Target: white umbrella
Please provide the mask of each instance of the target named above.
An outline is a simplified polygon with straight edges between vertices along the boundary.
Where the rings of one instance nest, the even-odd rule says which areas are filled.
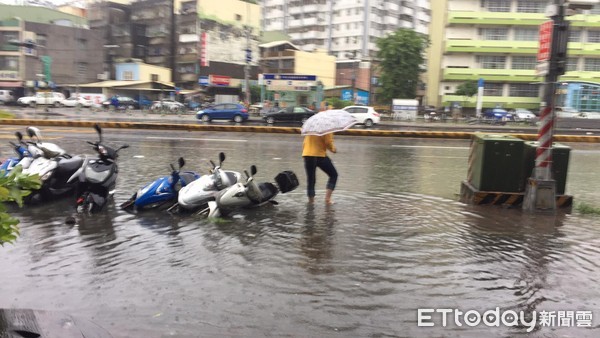
[[[303,125],[301,131],[301,135],[313,135],[322,136],[326,134],[342,131],[347,129],[357,123],[356,119],[351,114],[344,110],[327,110],[318,113],[310,117]]]

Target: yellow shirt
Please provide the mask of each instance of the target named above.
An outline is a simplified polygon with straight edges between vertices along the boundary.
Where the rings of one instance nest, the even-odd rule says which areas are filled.
[[[333,140],[333,134],[331,133],[323,136],[319,136],[309,135],[305,136],[303,144],[303,149],[302,156],[326,157],[326,151],[329,150],[335,153],[336,149]]]

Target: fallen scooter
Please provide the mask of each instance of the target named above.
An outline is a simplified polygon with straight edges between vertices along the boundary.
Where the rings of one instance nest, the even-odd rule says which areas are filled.
[[[251,165],[250,174],[246,171],[244,171],[247,179],[245,183],[238,183],[219,192],[214,201],[209,201],[207,211],[205,208],[204,212],[208,212],[208,218],[226,216],[236,210],[243,208],[249,208],[258,207],[267,203],[278,204],[274,199],[279,192],[284,193],[292,191],[298,187],[299,183],[297,177],[293,171],[284,171],[278,174],[275,178],[275,184],[270,182],[256,183],[253,176],[257,173],[256,165]]]
[[[172,206],[173,202],[177,202],[178,193],[180,187],[184,187],[200,177],[198,173],[190,171],[181,172],[182,167],[185,165],[185,161],[181,156],[178,161],[179,168],[176,170],[172,163],[170,164],[171,170],[171,175],[161,177],[143,187],[133,194],[129,200],[121,204],[121,208],[130,212],[161,208],[165,206]]]
[[[109,147],[103,143],[102,129],[97,123],[94,127],[100,140],[96,142],[88,142],[99,155],[95,158],[91,158],[87,155],[82,165],[69,179],[68,182],[76,182],[76,204],[77,212],[95,213],[101,211],[114,193],[118,172],[117,160],[119,151],[130,146],[125,144],[116,149]]]
[[[11,170],[20,162],[26,157],[32,157],[28,150],[28,146],[23,140],[23,136],[20,132],[16,132],[15,134],[19,143],[16,143],[9,141],[17,157],[11,157],[4,160],[0,165],[0,176],[8,176]]]
[[[193,212],[205,208],[208,202],[214,200],[217,193],[222,190],[235,184],[242,180],[242,176],[239,172],[222,170],[221,167],[225,159],[225,155],[222,151],[219,155],[219,164],[217,165],[211,160],[212,169],[210,174],[204,175],[184,187],[179,191],[177,203],[167,210],[170,212]]]
[[[38,128],[32,127],[28,127],[27,132],[31,140],[34,140],[30,142],[29,152],[33,155],[33,159],[29,164],[25,157],[19,164],[24,166],[23,174],[28,175],[38,175],[41,181],[41,185],[40,189],[34,191],[24,199],[26,203],[35,203],[47,200],[51,200],[57,197],[65,196],[74,192],[75,185],[67,181],[83,164],[83,158],[79,156],[72,157],[63,149],[52,143],[42,142],[41,133]]]

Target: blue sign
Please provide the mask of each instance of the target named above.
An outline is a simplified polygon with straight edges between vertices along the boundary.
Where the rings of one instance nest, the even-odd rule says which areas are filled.
[[[282,80],[303,81],[316,81],[318,76],[314,75],[307,75],[287,74],[265,74],[263,75],[265,80]]]
[[[252,54],[251,49],[246,49],[246,62],[249,63],[252,61]]]
[[[353,94],[353,90],[351,89],[343,89],[341,92],[341,99],[347,101],[351,101],[355,104],[368,105],[369,103],[369,93],[366,91],[358,90],[358,89],[354,91],[354,96]]]
[[[207,76],[200,76],[198,81],[199,85],[204,86],[208,86],[209,84],[209,77]]]

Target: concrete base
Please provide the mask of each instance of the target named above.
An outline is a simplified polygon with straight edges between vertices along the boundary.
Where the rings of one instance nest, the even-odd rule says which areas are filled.
[[[525,195],[524,193],[485,191],[476,190],[468,181],[461,182],[460,201],[464,203],[478,205],[497,205],[512,208],[522,207]],[[555,204],[556,208],[565,209],[568,213],[571,209],[573,200],[573,197],[568,195],[557,195],[555,199]]]
[[[556,209],[556,184],[555,180],[544,180],[532,178],[529,178],[527,182],[523,205],[523,210],[533,212],[544,212],[553,213]]]

